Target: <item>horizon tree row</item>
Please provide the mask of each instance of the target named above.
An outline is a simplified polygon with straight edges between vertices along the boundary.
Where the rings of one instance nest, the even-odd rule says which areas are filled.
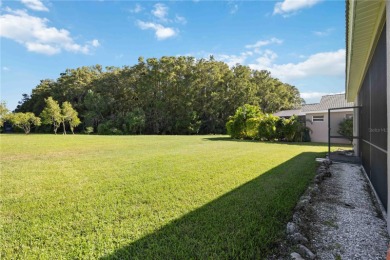
[[[36,128],[42,125],[53,125],[53,129],[55,134],[57,134],[58,127],[62,126],[63,134],[66,134],[66,127],[68,124],[73,135],[74,133],[74,128],[78,126],[81,122],[78,116],[77,111],[73,109],[72,105],[68,101],[63,102],[61,108],[58,103],[58,102],[51,97],[48,97],[45,101],[46,105],[45,107],[39,116],[35,116],[35,114],[31,112],[16,112],[10,113],[6,106],[6,102],[0,102],[0,132],[4,126],[6,122],[10,123],[13,126],[21,129],[27,134],[31,133],[31,128],[34,127]]]
[[[279,110],[299,107],[304,102],[297,88],[272,77],[269,71],[258,71],[238,64],[230,69],[226,63],[214,60],[212,56],[208,59],[196,59],[192,57],[164,57],[159,59],[151,58],[145,60],[140,56],[137,64],[120,68],[111,66],[104,69],[101,65],[68,69],[55,80],[46,79],[33,89],[31,95],[25,94],[14,112],[32,112],[36,115],[40,115],[46,105],[45,99],[51,97],[61,103],[68,101],[78,113],[82,123],[77,130],[92,127],[101,134],[213,134],[226,133],[225,123],[238,107],[247,104],[258,106],[263,113],[272,113]]]

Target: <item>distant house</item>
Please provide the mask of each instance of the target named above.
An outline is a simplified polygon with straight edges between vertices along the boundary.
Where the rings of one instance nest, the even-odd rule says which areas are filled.
[[[294,115],[303,118],[306,125],[311,129],[310,136],[312,142],[328,142],[328,109],[335,108],[342,108],[339,110],[331,110],[331,136],[340,136],[337,132],[339,129],[339,123],[345,119],[353,117],[353,109],[346,107],[352,107],[354,102],[346,102],[344,94],[337,94],[335,95],[327,95],[322,97],[320,103],[303,105],[301,109],[287,110],[277,112],[274,115],[281,117],[288,118]],[[331,139],[331,143],[349,143],[349,140],[345,139],[338,139]]]
[[[390,206],[390,182],[388,165],[390,161],[389,150],[389,134],[388,127],[390,123],[390,34],[390,28],[387,24],[390,20],[390,1],[354,1],[348,0],[346,14],[347,31],[346,54],[346,99],[354,103],[361,108],[354,113],[359,116],[358,120],[354,120],[354,135],[361,137],[354,142],[355,154],[361,157],[362,165],[376,192],[385,209],[388,210]],[[388,230],[390,230],[390,215],[387,211]]]

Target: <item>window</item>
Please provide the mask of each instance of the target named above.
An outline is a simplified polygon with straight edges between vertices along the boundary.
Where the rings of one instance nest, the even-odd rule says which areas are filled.
[[[353,114],[346,114],[346,119],[353,119]]]
[[[320,116],[313,116],[312,119],[313,122],[320,122],[324,121],[324,116],[322,115]]]

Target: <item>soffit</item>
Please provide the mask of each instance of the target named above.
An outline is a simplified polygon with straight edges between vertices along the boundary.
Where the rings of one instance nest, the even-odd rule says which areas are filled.
[[[382,0],[378,1],[367,0],[363,1],[347,1],[347,30],[346,83],[346,97],[348,102],[354,101],[361,86],[381,31],[383,27],[385,19],[385,9],[386,1]]]

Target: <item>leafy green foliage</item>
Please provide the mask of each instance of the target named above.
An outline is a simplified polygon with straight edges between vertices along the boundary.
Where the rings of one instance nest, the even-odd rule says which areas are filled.
[[[275,244],[283,238],[286,224],[297,201],[315,174],[315,158],[327,151],[327,145],[291,145],[272,143],[237,142],[223,136],[98,136],[76,135],[72,138],[48,135],[33,135],[23,139],[18,135],[1,135],[0,178],[5,185],[0,185],[1,208],[0,221],[1,246],[0,253],[2,259],[97,259],[104,257],[115,259],[250,259],[265,258]]]
[[[99,135],[122,135],[123,133],[120,129],[116,128],[112,121],[109,121],[102,123],[98,125],[97,131]]]
[[[25,134],[29,134],[31,130],[31,126],[37,126],[41,125],[41,120],[38,116],[37,118],[33,113],[28,112],[26,113],[19,112],[17,113],[8,114],[7,119],[10,120],[13,125],[24,130]]]
[[[298,117],[294,115],[288,119],[278,117],[271,114],[262,114],[258,107],[247,104],[239,108],[238,108],[234,116],[231,116],[226,124],[227,131],[231,138],[238,139],[269,140],[267,141],[277,140],[283,140],[291,142],[294,141],[310,141],[303,138],[310,129],[305,126],[304,122],[299,121]]]
[[[63,120],[62,114],[61,113],[61,109],[57,101],[52,98],[53,97],[47,97],[49,98],[45,99],[46,105],[42,112],[41,112],[40,116],[42,119],[42,123],[51,125],[52,124],[54,129],[54,133],[57,134],[57,131],[61,124]]]
[[[271,114],[266,114],[259,120],[258,133],[258,137],[261,139],[270,140],[274,140],[278,138],[280,136],[277,131],[277,124],[280,119],[280,118]]]
[[[136,133],[142,134],[143,131],[145,127],[145,115],[144,110],[136,108],[138,109],[134,109],[134,111],[130,112],[127,113],[125,119],[126,124],[127,128],[127,132],[131,134],[138,134]]]
[[[299,92],[295,87],[273,78],[269,72],[252,70],[247,66],[238,65],[231,68],[226,64],[212,59],[196,59],[192,57],[168,57],[164,56],[159,59],[153,58],[146,59],[140,58],[135,66],[124,66],[123,68],[107,67],[103,69],[100,65],[68,69],[55,80],[44,80],[33,90],[31,95],[24,95],[17,112],[33,112],[37,115],[41,114],[46,104],[45,100],[51,97],[61,104],[67,100],[78,113],[78,116],[85,126],[93,126],[96,130],[98,125],[111,121],[109,124],[127,134],[193,134],[226,133],[225,125],[229,116],[234,114],[237,108],[247,104],[258,106],[263,113],[272,113],[278,110],[294,108],[301,105],[303,101],[300,97]]]
[[[94,132],[94,128],[91,126],[89,126],[85,128],[85,132],[86,134],[90,134]]]
[[[295,115],[288,119],[284,119],[282,122],[282,132],[287,141],[291,142],[295,140],[298,136],[298,134],[301,128],[301,122],[299,122],[298,117]]]
[[[72,106],[69,102],[66,101],[62,103],[62,107],[61,111],[63,128],[64,129],[64,133],[66,133],[65,123],[68,123],[70,127],[72,133],[74,134],[74,127],[78,127],[77,126],[82,123],[78,117],[78,114],[76,110],[74,110]]]
[[[61,108],[58,103],[58,102],[51,97],[47,97],[49,98],[45,99],[46,105],[41,114],[41,116],[43,119],[43,124],[52,124],[54,128],[54,133],[56,134],[59,127],[62,123],[63,133],[66,134],[66,125],[69,124],[72,133],[74,134],[74,128],[81,124],[81,121],[78,116],[78,112],[75,110],[70,102],[66,101],[62,103]]]
[[[345,137],[347,139],[352,142],[353,140],[353,119],[351,118],[345,118],[344,120],[339,123],[339,130],[337,131],[340,135]]]
[[[250,137],[254,135],[253,131],[256,129],[256,120],[250,120],[258,117],[262,115],[261,111],[260,111],[259,107],[247,104],[243,106],[238,108],[233,116],[229,118],[229,120],[226,125],[227,131],[229,135],[233,138],[241,139]],[[249,131],[249,136],[248,134]]]
[[[9,114],[9,110],[7,109],[6,104],[5,102],[0,102],[0,128],[2,128],[4,124],[4,123],[7,119],[7,115]]]

